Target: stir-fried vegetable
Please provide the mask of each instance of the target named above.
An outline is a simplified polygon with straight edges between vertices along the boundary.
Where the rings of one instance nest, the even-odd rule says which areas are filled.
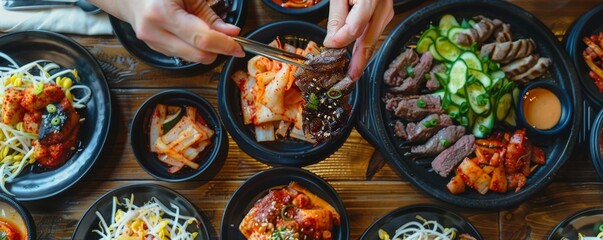
[[[198,226],[199,222],[196,218],[188,216],[182,216],[178,207],[174,204],[170,203],[171,210],[154,197],[142,206],[136,206],[134,203],[134,195],[132,194],[130,199],[124,198],[121,204],[117,197],[113,197],[112,213],[109,224],[98,210],[96,214],[100,220],[99,225],[100,228],[92,231],[100,235],[100,240],[129,239],[147,239],[174,240],[195,239],[199,232],[188,232],[189,225]]]
[[[17,97],[28,89],[33,89],[33,93],[40,98],[45,97],[43,93],[47,86],[52,86],[63,91],[65,96],[75,108],[84,108],[86,103],[91,97],[92,92],[87,86],[74,84],[79,82],[78,70],[72,69],[65,69],[53,62],[46,60],[37,60],[21,66],[8,55],[0,52],[0,58],[9,63],[8,66],[0,66],[0,96],[2,108],[1,112],[3,120],[0,124],[0,187],[5,192],[10,194],[5,185],[15,179],[24,169],[28,165],[36,162],[34,148],[31,143],[38,138],[37,134],[30,130],[33,128],[37,129],[41,123],[33,120],[35,114],[24,116],[25,110],[23,104]],[[55,108],[55,104],[49,104],[46,109],[49,113]]]

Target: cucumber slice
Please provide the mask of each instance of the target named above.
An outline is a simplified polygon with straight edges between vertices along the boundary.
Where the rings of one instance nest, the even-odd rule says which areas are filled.
[[[441,86],[445,86],[447,85],[449,81],[449,77],[446,73],[440,72],[439,73],[435,73],[436,79],[439,81]]]
[[[474,126],[476,118],[477,118],[477,114],[475,114],[470,108],[466,115],[468,119],[468,123],[470,123],[467,125],[471,127],[469,128],[467,129],[471,129]]]
[[[180,121],[184,114],[183,108],[182,107],[178,107],[178,109],[172,109],[175,110],[174,114],[167,116],[163,123],[162,122],[164,133],[166,133],[170,130]]]
[[[434,59],[438,60],[439,61],[444,61],[445,59],[437,52],[435,46],[435,42],[434,44],[430,44],[428,48],[430,53],[433,55]]]
[[[453,63],[453,64],[450,70],[449,77],[448,87],[448,91],[453,94],[456,94],[459,90],[460,89],[464,88],[466,82],[468,69],[467,66],[463,60],[458,60]]]
[[[461,112],[459,107],[454,105],[450,105],[448,110],[447,111],[448,115],[455,120],[460,122],[461,116]]]
[[[423,54],[425,52],[429,50],[429,46],[433,44],[434,42],[433,38],[422,36],[417,44],[417,45],[416,49],[419,54]]]
[[[520,89],[516,87],[515,87],[512,92],[513,98],[514,106],[517,107],[519,103],[519,99]]]
[[[445,91],[445,89],[441,88],[443,89],[439,89],[435,91],[432,93],[431,94],[431,95],[436,96],[437,96],[441,99],[440,100],[444,99]]]
[[[456,19],[453,15],[449,14],[447,14],[441,17],[439,24],[440,34],[446,36],[448,31],[450,28],[460,26]]]
[[[504,122],[508,125],[512,127],[516,127],[516,110],[513,108],[511,108],[509,112],[505,118]]]
[[[496,119],[499,121],[503,121],[508,114],[510,109],[511,109],[512,103],[513,105],[512,95],[511,93],[507,93],[503,95],[498,99],[496,110]]]
[[[464,33],[470,34],[470,30],[462,27],[453,27],[449,29],[447,35],[448,40],[456,46],[465,50],[470,49],[471,45],[466,46],[458,44],[457,42],[457,38],[459,34]]]
[[[464,60],[468,67],[468,68],[479,71],[482,71],[482,64],[478,56],[474,53],[470,51],[464,51],[460,56],[461,59]]]
[[[482,114],[487,114],[491,106],[490,99],[487,95],[486,89],[478,82],[475,82],[466,86],[467,96],[470,105],[472,110],[477,114],[481,115]]]
[[[486,89],[489,89],[492,84],[492,81],[490,77],[486,74],[480,71],[472,70],[470,68],[469,73],[469,75],[473,75]]]
[[[432,38],[430,39],[435,40],[439,35],[437,27],[431,26],[421,35],[421,39],[426,38]]]
[[[445,59],[450,62],[454,61],[460,56],[461,52],[462,51],[458,48],[451,42],[446,38],[444,37],[438,37],[435,42],[435,48],[438,53]]]
[[[467,102],[467,99],[464,97],[457,94],[451,94],[451,99],[452,103],[453,103],[458,106],[461,106],[462,104]]]
[[[495,117],[493,112],[486,116],[478,116],[475,121],[472,132],[476,138],[486,138],[491,132],[494,126],[495,121]]]

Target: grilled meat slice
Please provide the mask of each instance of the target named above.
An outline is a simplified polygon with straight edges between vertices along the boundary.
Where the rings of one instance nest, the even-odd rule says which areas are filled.
[[[42,120],[39,131],[38,140],[41,144],[46,145],[56,144],[64,141],[73,135],[73,132],[79,130],[80,120],[79,114],[75,110],[67,98],[64,98],[59,104],[53,104],[57,110],[51,113],[46,110],[42,115]]]
[[[416,52],[412,49],[408,48],[407,50],[402,53],[397,57],[390,63],[388,68],[384,74],[384,80],[385,84],[392,86],[396,86],[400,85],[407,76],[408,76],[407,67],[416,65],[419,61],[419,57]]]
[[[442,177],[447,177],[454,167],[460,163],[463,159],[471,154],[475,149],[475,137],[472,135],[465,135],[457,141],[450,147],[441,152],[431,163],[432,169]]]
[[[444,64],[438,64],[434,66],[433,67],[429,73],[430,78],[427,80],[426,84],[426,88],[430,91],[434,91],[440,88],[441,87],[440,83],[437,78],[437,73],[443,73],[447,70],[446,69]]]
[[[512,41],[511,29],[510,24],[503,23],[501,22],[501,25],[495,30],[494,35],[497,42],[507,42]],[[496,19],[494,21],[499,21],[501,20]]]
[[[494,22],[490,19],[482,16],[478,16],[474,19],[480,21],[473,25],[469,32],[464,33],[460,33],[457,37],[456,42],[463,46],[471,46],[471,44],[475,42],[478,43],[482,43],[488,39],[492,35],[494,31],[497,27]]]
[[[403,139],[407,139],[407,134],[406,132],[404,123],[400,122],[402,121],[397,120],[394,126],[394,135]]]
[[[317,144],[327,141],[341,134],[343,130],[347,125],[351,110],[349,103],[349,96],[354,82],[348,77],[344,77],[346,70],[345,66],[348,60],[346,56],[347,51],[345,48],[341,49],[336,49],[324,48],[318,55],[309,57],[305,64],[311,66],[313,70],[307,70],[302,68],[298,68],[295,74],[296,84],[302,92],[304,100],[303,111],[303,124],[304,132],[313,136]]]
[[[440,130],[433,136],[423,145],[412,146],[410,153],[411,155],[420,156],[435,156],[439,154],[451,144],[454,143],[464,135],[465,135],[465,127],[461,126],[449,126]]]
[[[516,59],[525,57],[531,54],[535,48],[535,42],[531,39],[521,39],[516,41],[510,42],[496,42],[483,45],[480,52],[481,56],[487,56],[492,60],[504,64],[508,63]]]
[[[448,126],[452,126],[452,119],[448,115],[444,114],[431,114],[422,120],[418,123],[408,123],[406,127],[407,140],[411,142],[417,142],[424,141],[428,139],[441,129]],[[431,126],[431,122],[435,121],[435,125]]]
[[[425,52],[421,57],[418,64],[412,67],[412,74],[403,81],[401,85],[396,87],[390,88],[390,91],[397,93],[408,94],[406,95],[413,94],[417,94],[425,79],[425,74],[431,70],[432,66],[433,57],[430,52]]]
[[[534,64],[531,68],[527,70],[523,73],[512,77],[512,80],[521,82],[526,83],[535,79],[545,74],[549,68],[552,64],[552,61],[548,58],[539,58],[536,64]]]
[[[402,98],[397,97],[386,100],[386,109],[394,112],[395,115],[403,120],[408,121],[418,121],[424,118],[430,114],[437,113],[443,113],[441,102],[439,96],[429,95],[424,95],[420,96],[413,96]],[[422,103],[426,103],[424,107]]]
[[[501,71],[502,70],[506,73],[507,77],[512,78],[525,72],[528,70],[537,63],[539,57],[537,55],[533,54],[516,60],[515,60],[506,65],[501,67]]]

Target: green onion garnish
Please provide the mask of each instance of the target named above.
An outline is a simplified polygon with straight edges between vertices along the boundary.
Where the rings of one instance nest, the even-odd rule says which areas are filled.
[[[414,70],[412,66],[408,66],[406,69],[407,72],[410,77],[414,77]]]
[[[441,139],[440,141],[440,145],[442,145],[444,147],[448,147],[450,144],[450,142],[446,139]]]
[[[421,108],[426,108],[427,104],[425,100],[421,99],[417,100],[417,106]]]
[[[327,96],[332,99],[340,99],[338,98],[342,97],[342,92],[340,90],[336,89],[331,89],[327,92]]]
[[[58,117],[55,117],[51,119],[51,124],[54,125],[59,125],[61,121],[62,120]]]
[[[57,110],[56,106],[53,104],[48,104],[46,107],[47,112],[52,113],[56,112]]]

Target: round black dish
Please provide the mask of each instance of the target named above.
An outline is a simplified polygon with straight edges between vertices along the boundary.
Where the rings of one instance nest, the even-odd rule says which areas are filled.
[[[603,178],[603,154],[600,149],[601,142],[600,135],[602,133],[603,125],[603,108],[597,115],[592,126],[590,130],[590,137],[589,146],[591,159],[597,173],[602,180]]]
[[[220,238],[232,240],[246,240],[239,230],[239,225],[245,216],[258,200],[265,196],[270,189],[288,185],[291,181],[295,181],[310,191],[330,204],[336,209],[340,216],[341,221],[340,226],[335,226],[333,230],[333,240],[345,240],[349,239],[349,225],[346,210],[340,198],[334,189],[326,182],[316,175],[308,171],[302,169],[289,167],[279,167],[263,171],[252,176],[239,187],[231,197],[225,209],[221,225],[221,231]]]
[[[204,98],[194,93],[187,90],[168,90],[159,93],[151,97],[143,103],[136,113],[132,122],[130,133],[130,141],[133,152],[138,162],[145,171],[154,177],[160,180],[170,182],[180,182],[190,180],[199,176],[205,180],[211,179],[221,168],[228,154],[228,138],[226,132],[222,126],[218,115],[211,104]],[[168,173],[168,166],[164,164],[157,158],[157,154],[150,151],[149,134],[150,123],[155,107],[159,103],[167,105],[182,106],[194,106],[198,111],[199,115],[203,117],[209,127],[213,129],[215,133],[211,140],[211,144],[200,154],[200,166],[197,170],[186,168],[175,174]]]
[[[400,11],[400,12],[409,10],[410,7],[413,7],[420,4],[421,3],[425,1],[423,0],[394,0],[393,5],[394,3],[394,8],[396,11],[396,12]]]
[[[22,64],[41,59],[51,60],[63,67],[77,69],[81,78],[80,84],[88,86],[92,91],[92,95],[86,106],[84,117],[86,119],[80,127],[79,139],[81,146],[65,164],[56,169],[40,173],[34,173],[27,168],[12,182],[7,184],[7,189],[14,195],[16,199],[22,201],[37,200],[53,196],[65,190],[76,183],[87,173],[99,156],[108,135],[111,118],[111,99],[107,82],[99,65],[93,56],[83,47],[68,37],[55,33],[43,31],[26,31],[22,32],[10,33],[0,37],[0,51],[12,57],[18,64]],[[9,63],[0,58],[0,66],[5,66]]]
[[[468,234],[478,239],[483,239],[477,229],[463,216],[454,212],[438,206],[423,204],[418,204],[398,208],[383,216],[373,223],[363,234],[360,238],[360,240],[380,240],[378,233],[379,229],[383,229],[392,237],[394,236],[396,229],[397,229],[408,222],[417,221],[416,216],[420,216],[427,220],[435,220],[443,226],[446,227],[453,227],[458,230],[457,234]]]
[[[335,138],[328,142],[322,143],[314,147],[309,143],[291,140],[282,140],[271,142],[256,143],[253,126],[244,125],[241,113],[241,102],[239,89],[235,82],[231,79],[231,75],[238,70],[245,70],[249,59],[254,56],[248,53],[246,58],[231,58],[227,61],[220,78],[218,89],[218,108],[224,124],[229,133],[243,151],[260,161],[272,165],[305,166],[318,162],[329,156],[342,146],[352,130],[352,120],[357,111],[359,88],[355,88],[350,97],[352,108],[352,113],[348,121],[350,123],[340,136]],[[326,31],[317,25],[300,21],[282,21],[265,25],[245,36],[250,39],[265,43],[269,43],[279,36],[281,40],[293,43],[299,47],[305,46],[310,39],[320,44],[326,35]]]
[[[199,236],[195,239],[210,240],[212,235],[215,231],[212,226],[210,221],[202,212],[198,211],[192,203],[183,196],[177,192],[164,186],[153,184],[135,184],[118,188],[105,194],[93,203],[87,210],[79,221],[73,234],[72,239],[98,239],[98,234],[91,231],[99,228],[99,224],[100,220],[96,214],[97,211],[101,213],[106,222],[110,222],[113,201],[113,197],[117,197],[120,201],[125,198],[130,198],[132,193],[134,196],[134,204],[140,206],[154,197],[169,208],[171,202],[178,207],[181,215],[194,217],[199,221],[198,230],[195,224],[190,225],[187,229],[189,231],[197,230]]]
[[[14,209],[18,212],[24,223],[26,227],[27,234],[27,238],[28,240],[32,240],[37,239],[36,235],[37,235],[36,231],[35,222],[28,210],[17,201],[11,197],[7,196],[3,194],[0,194],[0,202],[3,202]],[[16,219],[11,219],[14,220]]]
[[[142,61],[149,65],[159,69],[185,71],[208,71],[214,68],[225,60],[225,56],[219,55],[217,59],[212,64],[206,65],[195,62],[187,62],[175,57],[167,56],[152,49],[144,42],[138,39],[134,30],[130,24],[114,17],[110,15],[110,21],[114,32],[118,39],[127,51]],[[229,4],[229,11],[227,16],[224,21],[235,25],[241,27],[243,26],[244,16],[246,13],[246,0],[226,0]]]
[[[275,11],[283,14],[298,17],[311,17],[316,20],[323,19],[327,16],[329,4],[329,0],[322,0],[317,4],[310,7],[302,8],[286,8],[276,3],[272,0],[262,0],[263,3]]]
[[[361,80],[361,89],[371,89],[364,92],[360,113],[364,113],[356,122],[356,128],[364,137],[381,151],[391,167],[401,174],[405,175],[416,186],[440,200],[460,206],[472,208],[502,208],[514,206],[526,200],[549,183],[560,167],[565,163],[573,149],[579,126],[582,109],[576,105],[582,100],[580,94],[573,80],[576,78],[575,70],[569,58],[558,41],[548,28],[533,15],[510,3],[502,1],[466,0],[448,0],[432,4],[416,12],[397,26],[387,39],[376,56],[374,61]],[[384,71],[392,60],[400,53],[407,42],[418,35],[433,22],[438,22],[441,16],[449,13],[461,17],[471,17],[477,15],[500,19],[505,22],[510,24],[514,32],[533,39],[537,44],[537,50],[541,55],[552,59],[554,65],[549,69],[550,79],[554,79],[559,86],[569,92],[574,111],[570,126],[567,130],[559,135],[549,143],[545,150],[547,158],[546,164],[540,167],[528,178],[527,183],[519,192],[497,193],[490,192],[485,195],[481,195],[471,189],[459,195],[453,195],[445,188],[450,178],[443,178],[431,170],[430,166],[419,165],[404,156],[405,150],[397,148],[402,142],[394,135],[390,125],[392,117],[386,110],[382,100],[385,89],[385,85],[382,80]],[[540,142],[533,143],[540,146]]]
[[[571,118],[573,109],[571,100],[567,92],[564,91],[556,85],[556,83],[552,81],[543,80],[541,81],[535,81],[530,83],[525,86],[519,95],[519,99],[516,114],[518,121],[518,127],[525,128],[530,132],[541,137],[548,137],[557,135],[565,130],[565,128],[569,125]],[[550,129],[538,129],[527,123],[524,112],[524,101],[526,101],[526,93],[531,90],[536,88],[541,88],[549,90],[558,98],[561,105],[561,115],[557,124]]]
[[[573,25],[569,32],[568,36],[565,40],[566,48],[576,68],[577,74],[582,85],[582,88],[588,98],[594,105],[597,110],[603,107],[603,93],[600,92],[596,86],[593,79],[588,76],[590,70],[583,59],[583,52],[587,47],[582,38],[603,32],[603,5],[599,5],[584,13]]]
[[[562,221],[554,228],[550,234],[547,239],[549,240],[574,239],[578,239],[578,232],[586,236],[595,236],[599,233],[598,230],[599,225],[603,225],[603,207],[593,207],[595,208],[590,208],[574,213],[567,217]]]

